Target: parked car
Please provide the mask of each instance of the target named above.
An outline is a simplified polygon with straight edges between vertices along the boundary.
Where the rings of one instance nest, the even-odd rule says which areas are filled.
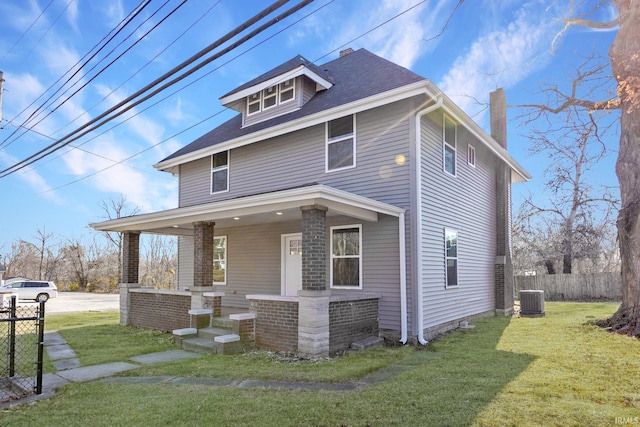
[[[10,290],[18,294],[18,299],[25,300],[46,301],[50,298],[56,298],[58,294],[56,285],[50,281],[21,280],[5,284],[0,289],[5,290]]]

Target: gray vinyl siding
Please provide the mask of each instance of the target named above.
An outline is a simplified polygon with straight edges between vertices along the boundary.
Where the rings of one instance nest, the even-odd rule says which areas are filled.
[[[442,126],[442,112],[438,111],[422,119],[421,127],[422,149],[421,189],[422,205],[422,251],[423,315],[425,329],[466,316],[491,310],[494,306],[495,221],[495,190],[494,157],[462,126],[457,127],[457,166],[455,178],[443,171]],[[445,289],[444,228],[458,231],[458,287]],[[476,168],[467,164],[467,146],[470,141],[476,149]]]
[[[325,173],[325,125],[321,124],[257,143],[231,150],[229,157],[229,192],[210,194],[211,161],[208,157],[180,165],[179,203],[181,207],[296,187],[313,183],[323,184],[408,209],[409,197],[410,152],[409,148],[410,126],[408,102],[399,102],[390,105],[358,113],[356,119],[356,167],[339,171]],[[400,155],[405,156],[405,164],[398,165],[395,158]]]
[[[245,295],[254,294],[281,295],[281,234],[300,233],[301,221],[289,221],[246,227],[215,228],[215,236],[227,236],[227,284],[212,286],[212,291],[224,291],[223,306],[249,308],[249,303]],[[386,329],[400,329],[400,301],[398,243],[398,225],[397,218],[381,215],[378,222],[364,222],[343,216],[328,217],[327,222],[327,278],[329,278],[331,257],[329,252],[330,241],[329,226],[361,224],[363,236],[363,290],[332,289],[332,294],[343,295],[352,295],[364,292],[369,293],[373,292],[380,295],[380,327]],[[178,289],[183,290],[191,287],[193,282],[193,237],[180,237],[179,258]]]
[[[180,202],[181,207],[279,190],[315,183],[323,184],[407,209],[406,216],[406,252],[409,266],[411,259],[410,213],[412,153],[411,147],[413,106],[412,101],[402,101],[356,114],[356,168],[325,173],[325,125],[321,124],[247,146],[232,149],[229,156],[229,192],[210,195],[210,157],[180,165]],[[380,302],[380,328],[400,330],[400,280],[397,218],[385,218],[373,223],[362,222],[365,247],[363,265],[366,292],[374,292],[384,295]],[[256,260],[265,261],[271,268],[266,274],[267,266],[262,272],[270,279],[261,285],[279,295],[280,291],[280,234],[299,231],[298,223],[296,229],[288,230],[266,227],[261,233],[274,233],[263,247],[247,238],[247,250],[258,250],[263,255],[250,257],[247,268],[241,268],[239,274],[233,253],[236,237],[228,233],[229,258],[229,276],[225,299],[243,307],[247,304],[243,297],[248,293],[272,293],[255,289],[255,282],[246,278],[238,279],[235,274],[250,275]],[[407,265],[408,288],[412,290],[410,270]],[[344,223],[348,224],[360,222],[347,218]],[[259,239],[262,234],[253,234],[254,239]],[[396,161],[400,156],[404,159],[404,163]],[[236,290],[237,294],[229,294],[230,289]],[[216,235],[225,233],[217,228]]]

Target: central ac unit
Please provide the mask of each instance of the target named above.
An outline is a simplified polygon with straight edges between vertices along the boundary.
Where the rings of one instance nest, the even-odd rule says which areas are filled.
[[[520,296],[520,312],[521,316],[536,317],[541,317],[545,315],[544,304],[544,290],[522,290],[519,292]]]

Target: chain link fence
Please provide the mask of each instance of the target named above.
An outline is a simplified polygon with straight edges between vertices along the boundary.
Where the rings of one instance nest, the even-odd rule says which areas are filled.
[[[45,302],[41,302],[36,305],[28,305],[18,306],[16,297],[12,296],[8,298],[0,297],[0,353],[3,357],[3,363],[0,367],[1,372],[0,381],[0,402],[5,402],[26,397],[35,394],[42,394],[42,376]]]

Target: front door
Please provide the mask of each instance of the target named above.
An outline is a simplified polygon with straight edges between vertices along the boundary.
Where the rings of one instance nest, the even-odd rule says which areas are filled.
[[[283,295],[296,296],[298,291],[302,289],[302,235],[298,233],[296,234],[288,234],[282,236],[282,291]]]

